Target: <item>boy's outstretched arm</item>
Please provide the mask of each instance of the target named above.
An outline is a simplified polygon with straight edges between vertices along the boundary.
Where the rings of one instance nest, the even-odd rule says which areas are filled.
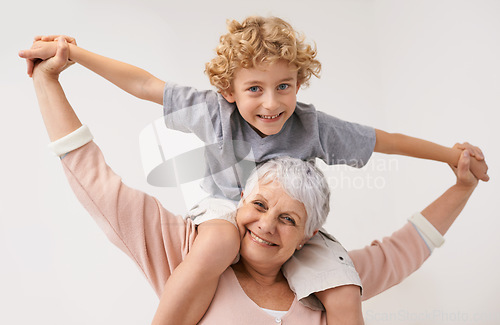
[[[47,59],[55,55],[57,46],[55,40],[60,37],[65,38],[69,45],[69,59],[80,64],[101,76],[127,92],[139,98],[161,104],[163,103],[163,90],[165,82],[157,78],[148,72],[132,65],[93,53],[77,46],[73,38],[61,35],[59,36],[54,36],[36,37],[31,49],[20,51],[19,56],[32,62],[38,59],[43,60]],[[31,70],[32,64],[28,63],[28,74],[31,75]]]
[[[483,181],[488,181],[489,177],[487,173],[488,168],[483,155],[480,149],[467,143],[451,148],[447,147],[428,141],[396,133],[388,133],[381,130],[375,129],[376,135],[376,142],[374,151],[387,154],[398,154],[418,158],[434,160],[444,162],[454,167],[457,166],[461,154],[464,149],[469,150],[470,155],[476,159],[471,159],[470,166],[471,172],[479,179]]]

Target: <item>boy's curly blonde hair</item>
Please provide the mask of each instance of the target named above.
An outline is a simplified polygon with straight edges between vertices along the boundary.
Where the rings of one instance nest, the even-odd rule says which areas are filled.
[[[265,64],[273,63],[279,60],[286,60],[291,66],[296,68],[298,73],[298,83],[302,86],[307,86],[312,75],[318,77],[322,66],[316,58],[316,49],[305,43],[304,38],[294,30],[290,24],[277,17],[265,17],[253,16],[245,19],[242,23],[234,20],[227,22],[228,33],[220,37],[220,42],[216,49],[217,56],[206,64],[205,72],[209,77],[211,84],[218,88],[219,92],[224,92],[230,89],[234,77],[234,73],[237,68],[250,68]]]

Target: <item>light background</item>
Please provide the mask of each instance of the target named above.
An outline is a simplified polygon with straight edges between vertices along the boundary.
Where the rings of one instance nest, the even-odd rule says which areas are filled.
[[[447,242],[419,270],[402,284],[364,303],[366,324],[499,324],[498,297],[500,256],[498,162],[500,158],[498,139],[500,92],[500,1],[429,0],[243,1],[109,1],[29,1],[11,3],[0,12],[0,28],[2,35],[0,69],[0,137],[1,141],[0,190],[0,324],[149,324],[157,304],[157,298],[135,265],[108,241],[71,193],[57,159],[46,148],[48,141],[38,109],[31,81],[25,74],[24,62],[17,58],[17,51],[30,47],[33,36],[40,34],[67,34],[75,37],[81,47],[142,67],[163,79],[204,89],[211,86],[203,73],[204,63],[212,57],[219,35],[225,32],[225,19],[240,19],[253,14],[281,16],[316,43],[323,66],[321,79],[312,81],[310,89],[299,91],[299,100],[314,103],[317,108],[344,119],[366,124],[391,132],[399,132],[451,146],[456,142],[468,141],[481,147],[486,154],[492,180],[488,183],[481,183],[462,214],[446,236]],[[327,227],[348,248],[358,248],[399,228],[412,213],[422,209],[453,183],[454,178],[446,164],[392,156],[375,155],[369,166],[360,171],[332,167],[326,172],[333,187],[333,212]],[[82,121],[90,126],[109,163],[127,184],[153,194],[174,211],[180,213],[186,209],[178,203],[182,198],[177,190],[152,188],[145,181],[139,157],[138,134],[149,123],[161,116],[161,107],[132,97],[82,67],[73,66],[61,78],[69,99]]]

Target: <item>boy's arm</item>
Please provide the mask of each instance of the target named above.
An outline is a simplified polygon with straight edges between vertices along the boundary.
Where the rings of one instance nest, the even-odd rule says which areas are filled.
[[[450,148],[428,141],[396,133],[388,133],[381,130],[375,129],[376,137],[376,143],[373,151],[388,154],[398,154],[418,158],[434,160],[444,162],[452,166],[456,167],[463,149],[465,148],[463,145]],[[490,180],[487,174],[488,167],[485,162],[482,153],[480,149],[470,145],[465,146],[475,159],[471,159],[470,168],[471,172],[479,179],[486,181]]]
[[[117,86],[129,93],[139,98],[151,101],[159,104],[163,104],[163,91],[165,82],[157,78],[148,72],[132,65],[109,58],[105,57],[78,47],[72,38],[65,36],[47,36],[35,41],[31,49],[19,52],[19,56],[32,61],[38,59],[45,60],[55,55],[57,46],[54,40],[59,37],[64,37],[69,45],[69,59],[80,64],[103,77]],[[31,66],[28,62],[28,74],[31,74],[30,67]]]
[[[129,93],[141,99],[148,100],[159,104],[163,104],[163,91],[165,82],[157,78],[148,72],[142,69],[129,64],[99,55],[70,44],[70,59],[80,64],[103,77],[117,86]]]

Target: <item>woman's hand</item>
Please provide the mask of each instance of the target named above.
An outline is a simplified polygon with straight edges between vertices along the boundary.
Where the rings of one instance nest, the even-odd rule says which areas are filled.
[[[464,149],[460,156],[457,167],[451,167],[457,178],[456,183],[437,199],[422,211],[422,215],[443,235],[447,232],[450,227],[461,212],[477,185],[479,180],[474,176],[470,170],[471,157],[469,149]]]
[[[450,166],[457,177],[456,185],[461,187],[468,188],[472,188],[476,187],[478,183],[478,179],[474,176],[470,170],[471,159],[471,155],[469,149],[464,149],[459,159],[458,166],[456,167]]]
[[[41,75],[52,78],[58,79],[60,73],[70,65],[71,65],[68,60],[69,56],[69,47],[67,42],[65,38],[62,37],[58,39],[57,44],[56,52],[54,56],[45,60],[41,61],[35,63],[33,71],[33,75],[34,79],[37,75]]]
[[[472,145],[467,142],[462,143],[458,143],[453,146],[453,148],[462,150],[466,150],[469,152],[469,156],[474,159],[470,159],[469,168],[473,175],[480,180],[487,182],[489,181],[489,177],[487,173],[488,171],[488,167],[485,161],[484,155],[479,147]]]
[[[34,65],[41,60],[45,60],[50,58],[54,56],[57,50],[57,42],[60,38],[64,38],[66,42],[77,46],[75,39],[71,37],[64,35],[50,35],[48,36],[35,36],[31,49],[19,51],[19,56],[26,59],[27,65],[27,74],[32,77]],[[68,59],[67,67],[75,63]]]

